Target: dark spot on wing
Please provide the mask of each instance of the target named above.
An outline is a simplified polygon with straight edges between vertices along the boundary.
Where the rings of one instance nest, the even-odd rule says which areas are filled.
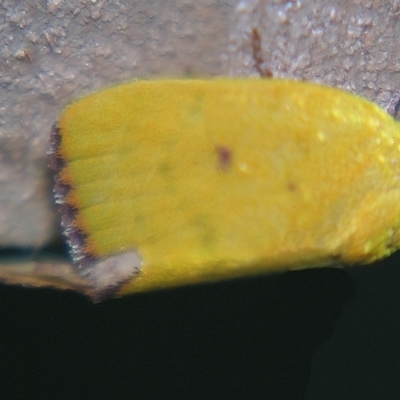
[[[228,147],[224,146],[216,146],[217,155],[218,155],[219,168],[223,170],[225,170],[229,169],[231,164],[232,158],[232,153],[230,149]]]

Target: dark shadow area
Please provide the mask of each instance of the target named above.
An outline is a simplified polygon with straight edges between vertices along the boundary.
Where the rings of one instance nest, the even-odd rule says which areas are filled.
[[[66,261],[71,259],[68,253],[68,248],[66,244],[61,235],[54,237],[52,242],[47,245],[40,248],[33,248],[25,247],[27,248],[13,247],[0,247],[0,269],[2,263],[13,261],[32,261],[55,260],[59,260],[61,259]]]
[[[356,285],[356,291],[336,322],[333,335],[314,352],[311,376],[307,389],[306,400],[341,400],[345,399],[364,400],[394,400],[400,398],[400,281],[400,251],[390,257],[368,266],[348,269],[347,272]]]
[[[32,290],[15,287],[0,286],[0,391],[2,399],[268,399],[303,399],[309,377],[313,350],[330,336],[334,323],[344,304],[354,293],[354,285],[345,271],[337,269],[305,270],[304,271],[145,294],[94,304],[78,294],[48,290]]]

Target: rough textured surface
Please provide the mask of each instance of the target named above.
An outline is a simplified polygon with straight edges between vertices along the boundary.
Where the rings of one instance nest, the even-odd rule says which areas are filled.
[[[50,129],[61,109],[72,99],[115,82],[135,77],[167,75],[173,76],[222,74],[222,54],[227,47],[228,39],[229,16],[234,12],[234,0],[221,2],[210,0],[172,0],[153,2],[123,0],[119,2],[65,0],[56,0],[23,2],[6,0],[0,3],[0,247],[39,247],[51,240],[57,230],[56,215],[52,207],[51,190],[52,180],[48,174],[46,154]]]
[[[239,2],[232,31],[228,67],[230,74],[247,76],[258,74],[255,67],[252,46],[253,29],[257,29],[261,39],[261,54],[264,60],[264,66],[276,76],[305,79],[343,88],[363,96],[385,107],[391,95],[399,84],[400,56],[398,49],[400,1],[358,0],[350,2],[345,0],[313,0],[293,1],[271,0],[266,1],[244,0]]]

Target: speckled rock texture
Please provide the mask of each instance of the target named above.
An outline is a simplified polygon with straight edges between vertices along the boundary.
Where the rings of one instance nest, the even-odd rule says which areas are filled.
[[[342,88],[363,96],[385,107],[393,92],[400,84],[400,54],[398,40],[400,33],[400,1],[366,0],[347,1],[343,0],[282,1],[278,0],[259,1],[253,0],[244,0],[239,2],[236,11],[236,18],[231,30],[231,42],[228,67],[230,75],[257,75],[251,44],[254,28],[258,31],[261,38],[261,51],[264,61],[264,67],[270,70],[274,76],[309,80]]]

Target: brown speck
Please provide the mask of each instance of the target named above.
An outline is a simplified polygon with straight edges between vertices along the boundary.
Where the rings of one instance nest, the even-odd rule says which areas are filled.
[[[298,189],[297,185],[295,183],[291,182],[290,181],[287,185],[288,190],[292,192],[296,192]]]
[[[263,67],[264,60],[262,56],[261,37],[257,28],[253,28],[252,35],[252,46],[254,65],[255,68],[262,78],[263,77],[271,78],[273,75],[272,71],[267,68]]]
[[[232,153],[230,149],[228,147],[224,146],[216,146],[216,150],[218,155],[219,167],[224,170],[226,170],[230,168],[232,157]]]
[[[33,53],[32,49],[28,48],[22,48],[15,52],[15,58],[19,60],[24,61],[32,62],[33,60]]]

